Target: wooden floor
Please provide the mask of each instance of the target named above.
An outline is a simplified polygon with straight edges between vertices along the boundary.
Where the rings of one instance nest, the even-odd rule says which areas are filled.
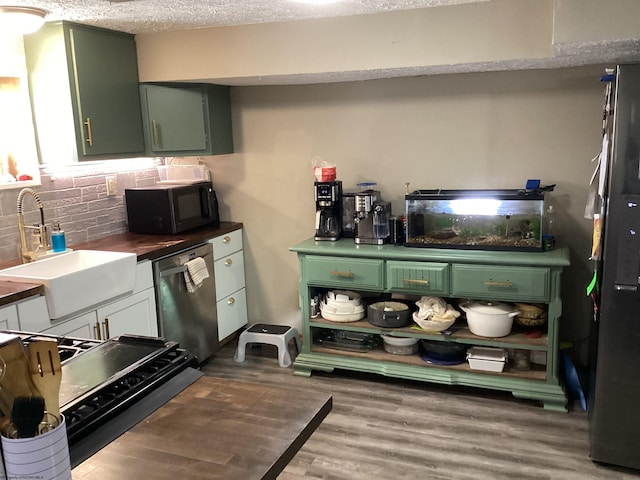
[[[577,405],[568,414],[544,411],[536,402],[519,400],[506,393],[437,385],[341,371],[330,374],[314,372],[310,379],[293,375],[293,368],[278,367],[275,346],[257,345],[247,349],[245,363],[234,363],[235,341],[224,346],[202,369],[206,375],[298,389],[327,392],[333,394],[333,410],[280,476],[278,480],[319,479],[333,480],[512,479],[639,479],[640,471],[609,468],[593,463],[588,457],[588,416]]]

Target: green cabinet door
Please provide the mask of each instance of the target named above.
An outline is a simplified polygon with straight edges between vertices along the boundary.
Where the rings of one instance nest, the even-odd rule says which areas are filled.
[[[134,37],[130,34],[65,22],[46,23],[37,33],[24,36],[24,45],[33,115],[40,158],[43,163],[67,163],[80,160],[92,160],[141,156],[145,154],[138,81],[136,49]]]
[[[71,65],[75,82],[75,99],[79,123],[76,125],[78,148],[84,156],[137,153],[144,153],[144,140],[140,107],[136,50],[134,39],[131,35],[118,32],[75,26],[69,26],[69,32],[72,54]]]
[[[207,119],[205,113],[203,93],[199,86],[189,87],[172,87],[156,85],[142,85],[141,90],[144,105],[146,105],[145,132],[149,150],[154,153],[203,151],[207,149],[208,143],[206,132]]]
[[[229,87],[216,85],[204,84],[149,83],[140,85],[144,130],[148,155],[209,155],[233,153],[233,146],[230,107]]]

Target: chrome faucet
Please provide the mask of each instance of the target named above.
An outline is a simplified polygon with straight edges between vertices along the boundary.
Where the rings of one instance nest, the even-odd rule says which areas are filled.
[[[18,225],[20,237],[20,250],[22,263],[26,263],[34,261],[38,258],[38,252],[41,251],[47,252],[49,245],[45,223],[43,205],[37,192],[31,188],[24,188],[18,193],[17,203]],[[36,205],[39,209],[41,222],[33,226],[27,226],[24,221],[23,208],[24,196],[29,193],[34,197]],[[28,244],[26,233],[27,229],[38,231],[33,233],[39,237],[38,246],[31,251],[32,245]]]

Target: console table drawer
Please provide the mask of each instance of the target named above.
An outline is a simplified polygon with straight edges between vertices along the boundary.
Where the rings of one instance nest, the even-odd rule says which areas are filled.
[[[347,288],[380,289],[384,289],[384,261],[380,260],[347,258],[341,257],[307,256],[305,263],[305,279],[308,284],[332,286]]]
[[[548,268],[506,266],[470,265],[452,264],[452,296],[512,301],[520,300],[545,302],[549,300],[550,284],[550,272]]]
[[[430,295],[447,296],[449,293],[449,264],[445,263],[425,262],[417,262],[387,261],[387,282],[389,291],[398,291],[423,295]]]

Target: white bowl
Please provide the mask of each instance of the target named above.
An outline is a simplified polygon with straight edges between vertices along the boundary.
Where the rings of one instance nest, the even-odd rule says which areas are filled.
[[[326,292],[326,303],[334,302],[344,304],[361,305],[361,295],[355,292],[346,290],[335,290]]]
[[[419,339],[411,337],[400,337],[382,334],[381,336],[385,342],[390,344],[398,346],[406,346],[417,345]]]
[[[422,319],[417,316],[417,312],[413,312],[413,321],[417,324],[423,329],[429,331],[435,332],[439,332],[443,331],[447,329],[455,323],[456,318],[451,319],[444,321],[438,321],[434,320]]]
[[[365,317],[365,311],[364,306],[354,307],[350,307],[352,311],[342,312],[338,312],[330,307],[329,307],[323,302],[321,302],[320,305],[321,316],[325,319],[330,321],[339,322],[352,322],[360,320]]]
[[[381,335],[384,343],[383,347],[386,352],[399,355],[410,355],[418,352],[418,339],[409,337],[398,337],[387,335]]]

